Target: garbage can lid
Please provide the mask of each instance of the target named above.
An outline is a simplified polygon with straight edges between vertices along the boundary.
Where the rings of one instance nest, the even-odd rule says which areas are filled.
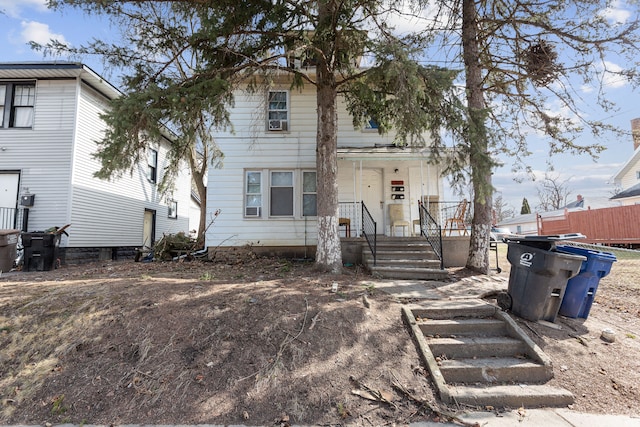
[[[580,233],[567,233],[569,234],[545,235],[509,235],[504,237],[504,241],[522,242],[520,241],[537,242],[554,242],[566,240],[572,240],[583,239],[587,237]]]
[[[588,259],[593,258],[598,259],[604,261],[609,261],[613,262],[617,261],[616,254],[609,252],[601,251],[591,248],[584,248],[575,246],[565,245],[560,245],[555,248],[561,252],[582,255]]]

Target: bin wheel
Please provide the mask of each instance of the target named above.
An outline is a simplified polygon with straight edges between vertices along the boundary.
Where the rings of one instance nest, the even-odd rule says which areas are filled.
[[[511,309],[512,305],[512,298],[509,293],[505,292],[501,292],[496,296],[496,301],[499,307],[503,310],[507,310]]]

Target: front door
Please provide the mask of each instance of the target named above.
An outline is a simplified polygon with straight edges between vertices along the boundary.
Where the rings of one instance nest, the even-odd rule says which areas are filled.
[[[360,183],[360,171],[356,171],[357,177],[357,187],[361,192],[361,198],[377,225],[376,234],[384,234],[385,227],[384,216],[384,203],[383,188],[382,169],[362,169],[362,183]]]
[[[155,211],[146,209],[144,214],[143,229],[143,248],[147,249],[152,247],[155,239]]]

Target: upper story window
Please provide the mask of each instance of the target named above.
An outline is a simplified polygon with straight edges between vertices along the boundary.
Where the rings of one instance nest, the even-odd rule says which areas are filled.
[[[35,97],[35,83],[4,83],[0,85],[0,127],[5,128],[32,128],[33,124]]]
[[[640,180],[640,170],[638,171],[636,171],[636,179],[639,180]]]
[[[289,127],[288,125],[289,119],[289,112],[288,91],[269,91],[268,95],[267,128],[270,131],[287,131]]]
[[[151,149],[148,154],[147,178],[151,183],[157,183],[157,172],[158,158],[158,154],[157,150]]]

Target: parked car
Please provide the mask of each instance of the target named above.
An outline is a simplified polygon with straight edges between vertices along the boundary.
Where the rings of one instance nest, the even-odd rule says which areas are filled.
[[[511,235],[512,233],[509,228],[503,227],[492,227],[491,229],[490,236],[490,240],[493,241],[502,241],[503,237],[508,236],[506,235]]]

